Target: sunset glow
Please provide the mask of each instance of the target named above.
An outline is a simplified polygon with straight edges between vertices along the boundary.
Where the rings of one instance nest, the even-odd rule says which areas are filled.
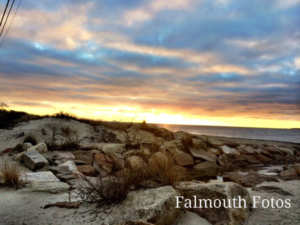
[[[8,104],[11,109],[44,115],[64,111],[80,117],[110,121],[124,121],[135,122],[146,121],[150,123],[279,128],[300,128],[300,2],[270,0],[240,1],[236,0],[216,1],[185,0],[167,1],[156,0],[146,1],[128,0],[102,1],[36,1],[30,0],[23,2],[0,48],[0,101]],[[0,2],[0,11],[5,6]]]

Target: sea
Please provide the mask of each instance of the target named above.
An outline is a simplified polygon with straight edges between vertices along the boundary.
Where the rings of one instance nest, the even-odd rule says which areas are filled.
[[[300,143],[300,129],[296,128],[297,129],[282,129],[260,128],[254,128],[234,127],[212,126],[179,125],[159,124],[159,126],[164,127],[172,131],[183,131],[191,133],[200,135],[217,136],[227,137],[242,138],[251,139],[268,140],[286,142]]]

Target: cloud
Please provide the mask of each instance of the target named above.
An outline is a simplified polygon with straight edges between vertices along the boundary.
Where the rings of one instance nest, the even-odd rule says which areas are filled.
[[[153,18],[155,15],[161,11],[166,10],[186,10],[192,8],[193,4],[193,0],[177,0],[169,1],[153,0],[148,2],[150,3],[148,4],[125,12],[124,16],[125,24],[129,26],[135,25],[149,20]]]
[[[293,7],[300,4],[300,0],[287,0],[283,1],[281,0],[277,0],[277,7],[282,8],[280,9],[285,9]]]
[[[294,64],[296,68],[296,69],[300,70],[300,57],[298,57],[294,59]]]
[[[300,60],[299,5],[289,2],[284,3],[289,7],[278,7],[275,1],[262,0],[246,1],[229,0],[211,1],[206,0],[196,1],[162,1],[158,0],[146,1],[131,0],[97,1],[70,0],[64,1],[45,1],[36,3],[31,0],[22,6],[0,52],[0,101],[6,101],[18,107],[28,109],[40,108],[54,110],[66,107],[87,113],[95,110],[97,115],[115,110],[120,117],[121,113],[133,115],[135,110],[144,115],[154,112],[161,114],[181,114],[191,118],[201,118],[208,115],[218,117],[230,117],[285,118],[296,120],[299,114],[300,88]]]

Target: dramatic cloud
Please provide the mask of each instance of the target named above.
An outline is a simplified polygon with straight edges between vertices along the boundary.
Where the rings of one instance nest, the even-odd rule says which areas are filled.
[[[23,1],[19,10],[12,22],[8,33],[0,42],[0,102],[5,102],[13,108],[38,113],[51,113],[63,110],[87,117],[116,120],[146,120],[150,122],[190,123],[245,126],[292,127],[300,127],[300,1],[258,0],[250,1],[228,0],[176,0],[172,1],[150,0],[112,0],[90,1],[76,0],[59,1],[55,0],[37,1]],[[0,11],[4,7],[3,1],[0,5]]]

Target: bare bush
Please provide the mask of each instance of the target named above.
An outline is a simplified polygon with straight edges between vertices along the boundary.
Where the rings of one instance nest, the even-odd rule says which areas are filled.
[[[6,160],[2,160],[0,166],[0,173],[2,174],[4,185],[5,186],[13,187],[17,189],[23,185],[23,183],[21,179],[21,172],[19,166],[15,163],[9,162]]]
[[[189,179],[189,177],[187,171],[184,167],[182,167],[175,165],[173,159],[172,161],[171,157],[164,154],[159,154],[161,155],[154,155],[154,156],[150,158],[149,163],[149,168],[148,168],[151,179],[153,179],[164,185],[173,185],[178,182],[184,180]]]
[[[126,198],[131,186],[130,179],[128,179],[128,176],[124,176],[116,177],[114,176],[102,178],[100,174],[96,182],[91,180],[87,177],[81,176],[82,181],[76,191],[77,196],[84,202],[93,203],[97,204],[98,207],[106,206],[110,206],[122,202]]]

